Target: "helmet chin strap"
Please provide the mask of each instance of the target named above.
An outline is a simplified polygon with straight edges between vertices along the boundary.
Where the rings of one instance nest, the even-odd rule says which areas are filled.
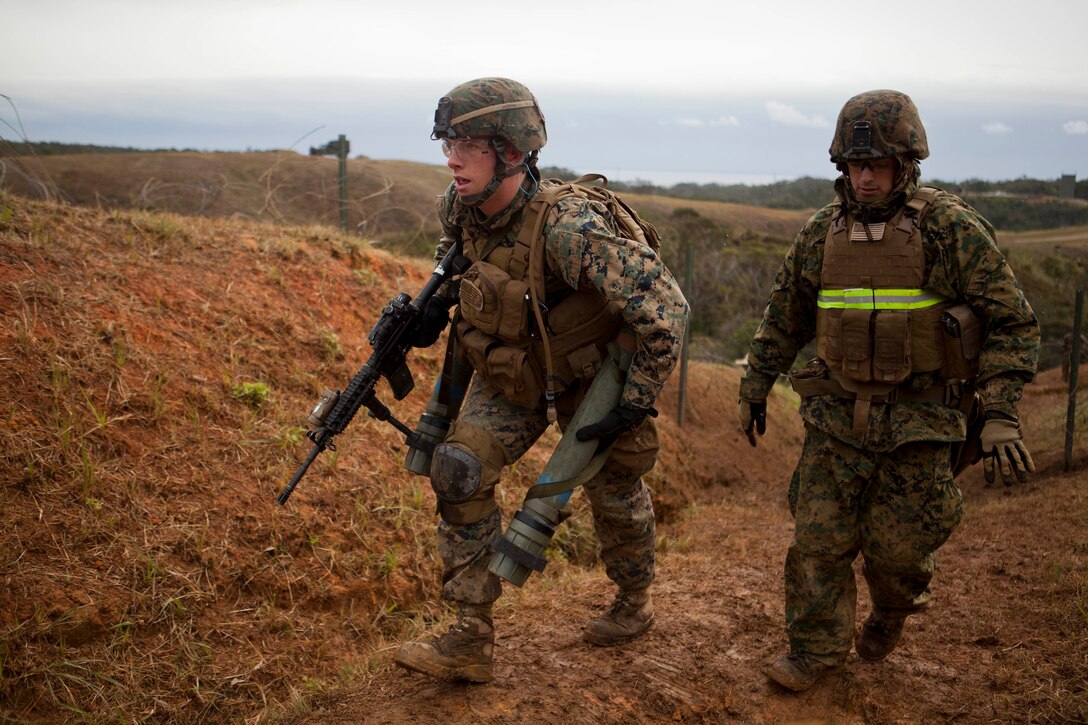
[[[519,167],[509,167],[503,163],[503,170],[496,172],[487,185],[482,191],[475,194],[466,195],[459,197],[461,203],[467,206],[477,207],[485,202],[493,196],[498,190],[504,180],[518,171]]]
[[[506,163],[505,157],[506,143],[502,138],[495,138],[492,143],[496,151],[496,167],[494,175],[484,189],[477,193],[460,197],[460,202],[467,206],[477,207],[485,202],[495,194],[505,179],[517,173],[522,168],[522,164],[512,166]]]

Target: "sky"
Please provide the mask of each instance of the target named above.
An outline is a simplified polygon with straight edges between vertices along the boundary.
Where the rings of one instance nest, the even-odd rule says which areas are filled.
[[[513,77],[533,89],[546,117],[549,138],[540,164],[667,184],[680,182],[763,183],[806,176],[835,177],[827,152],[835,119],[844,102],[857,92],[888,87],[908,93],[920,109],[932,155],[922,165],[924,179],[1088,177],[1088,3],[1081,0],[916,0],[911,3],[818,3],[796,0],[587,0],[538,3],[363,0],[188,0],[184,3],[126,0],[0,0],[0,138],[202,150],[292,149],[301,153],[345,134],[353,156],[443,163],[430,134],[436,100],[462,81],[483,76]]]

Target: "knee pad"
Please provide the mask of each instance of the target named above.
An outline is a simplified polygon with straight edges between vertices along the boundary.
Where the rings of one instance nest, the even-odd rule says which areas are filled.
[[[455,504],[464,502],[472,498],[480,489],[483,474],[481,462],[473,453],[453,445],[444,443],[435,448],[430,474],[430,479],[432,487],[441,502]]]
[[[482,520],[499,509],[494,497],[494,488],[499,479],[499,473],[506,462],[505,453],[500,443],[488,432],[475,426],[455,421],[445,442],[435,449],[431,470],[431,484],[437,496],[439,513],[445,522],[456,525],[470,525]]]

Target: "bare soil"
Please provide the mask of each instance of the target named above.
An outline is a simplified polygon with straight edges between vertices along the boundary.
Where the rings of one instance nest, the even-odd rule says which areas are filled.
[[[1063,472],[1063,433],[1067,395],[1055,371],[1044,371],[1024,396],[1023,423],[1040,471],[1029,485],[987,487],[976,469],[962,478],[968,516],[939,555],[933,607],[910,621],[903,645],[879,666],[855,661],[798,696],[768,684],[760,669],[785,651],[781,575],[791,529],[784,491],[802,440],[795,402],[786,389],[771,398],[768,434],[752,449],[734,424],[738,369],[702,362],[690,366],[683,428],[678,424],[678,375],[659,404],[663,454],[650,476],[659,529],[655,627],[624,648],[594,648],[580,640],[582,624],[607,607],[613,592],[595,557],[587,510],[580,498],[549,553],[550,567],[499,600],[495,681],[484,685],[447,684],[402,671],[391,663],[396,644],[451,619],[440,603],[433,495],[425,481],[403,470],[404,440],[392,428],[361,416],[312,468],[284,509],[272,501],[309,448],[299,427],[323,386],[343,388],[369,352],[366,335],[387,299],[422,285],[429,265],[392,256],[324,227],[291,228],[154,213],[78,209],[0,193],[0,511],[0,722],[659,722],[1083,722],[1088,720],[1088,548],[1085,415],[1078,415],[1073,471]],[[512,514],[557,440],[553,430],[504,478],[500,503]],[[391,407],[406,422],[417,420],[440,362],[433,348],[411,357],[419,390]],[[863,582],[859,620],[868,612]]]
[[[646,636],[620,648],[597,648],[580,640],[582,624],[607,606],[612,589],[600,569],[528,583],[498,608],[495,680],[485,685],[446,683],[404,671],[391,664],[392,645],[377,653],[381,663],[365,685],[331,699],[289,722],[586,722],[631,723],[671,721],[764,723],[1081,722],[1088,720],[1088,502],[1081,446],[1076,469],[1063,473],[1062,441],[1046,430],[1045,420],[1064,405],[1064,390],[1053,371],[1041,374],[1026,396],[1022,415],[1041,470],[1031,483],[1013,487],[987,486],[977,466],[960,482],[969,508],[964,522],[940,553],[932,607],[909,621],[902,645],[881,664],[866,664],[852,655],[844,670],[825,676],[809,692],[793,694],[768,681],[761,669],[788,650],[783,629],[782,567],[792,528],[784,490],[797,450],[796,425],[787,410],[772,409],[768,433],[755,454],[732,429],[732,407],[720,411],[716,424],[685,427],[682,435],[699,464],[721,476],[699,491],[700,502],[664,528],[671,542],[662,555],[655,589],[656,624]],[[859,625],[869,611],[865,586],[859,569]],[[726,459],[741,464],[741,476],[721,471]]]

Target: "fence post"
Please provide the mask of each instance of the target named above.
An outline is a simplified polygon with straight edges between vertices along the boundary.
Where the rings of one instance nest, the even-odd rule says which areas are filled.
[[[340,134],[337,139],[319,147],[310,147],[309,154],[315,156],[336,155],[338,162],[339,208],[340,227],[344,232],[348,231],[348,217],[346,175],[346,163],[351,145],[345,135]]]
[[[338,135],[337,149],[339,180],[339,204],[340,222],[342,230],[346,232],[348,228],[347,190],[346,185],[346,162],[349,150],[349,143],[344,134]]]
[[[1064,468],[1067,473],[1072,467],[1073,436],[1075,425],[1076,401],[1081,348],[1080,348],[1082,317],[1084,290],[1077,290],[1075,301],[1074,328],[1072,334],[1072,341],[1069,379]]]

